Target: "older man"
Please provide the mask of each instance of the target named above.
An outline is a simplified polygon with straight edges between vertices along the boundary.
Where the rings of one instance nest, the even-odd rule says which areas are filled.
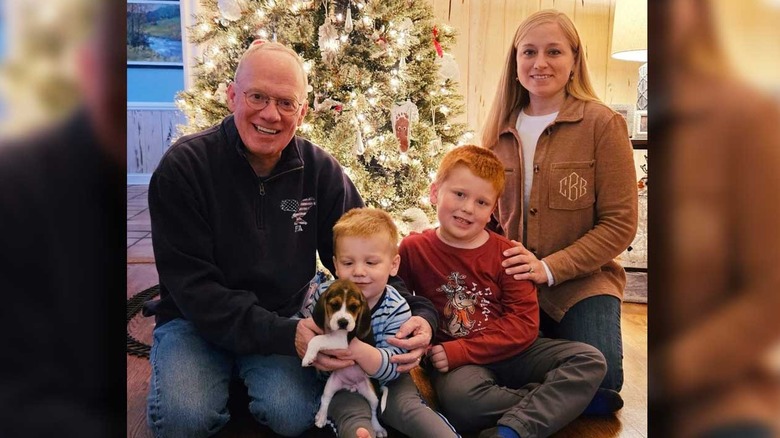
[[[322,386],[311,368],[302,368],[299,360],[317,329],[311,320],[290,319],[301,305],[315,271],[316,252],[332,272],[332,226],[347,209],[363,206],[361,197],[336,160],[319,147],[294,135],[306,114],[307,79],[298,54],[279,43],[255,43],[243,54],[228,90],[228,105],[233,113],[211,129],[181,138],[169,149],[151,178],[149,197],[154,251],[161,284],[161,300],[147,304],[146,314],[156,315],[148,409],[148,422],[157,437],[195,437],[212,435],[226,424],[230,417],[226,407],[230,378],[238,377],[247,385],[252,416],[281,435],[297,436],[312,426]],[[430,340],[436,313],[428,300],[408,296],[414,315],[400,333],[414,337],[397,341],[412,352],[398,359],[404,363],[402,370],[411,368]],[[335,369],[353,362],[320,354],[315,364],[321,369]]]

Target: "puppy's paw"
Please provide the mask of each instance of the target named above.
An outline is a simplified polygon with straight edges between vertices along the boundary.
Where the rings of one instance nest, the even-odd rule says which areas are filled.
[[[372,428],[374,429],[376,437],[379,438],[386,438],[388,435],[388,433],[379,422],[376,416],[372,416],[371,422],[372,424]]]
[[[309,354],[307,351],[307,354],[303,357],[302,362],[302,367],[306,367],[311,366],[314,361],[316,357],[316,354]]]
[[[376,438],[384,438],[388,437],[388,432],[382,426],[377,423],[376,424],[372,424],[373,429],[374,427]]]
[[[327,409],[323,410],[324,409],[320,409],[317,413],[315,417],[315,424],[318,428],[322,428],[326,425],[327,421]]]

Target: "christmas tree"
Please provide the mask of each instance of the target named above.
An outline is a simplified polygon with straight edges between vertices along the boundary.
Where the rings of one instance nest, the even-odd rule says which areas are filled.
[[[361,193],[367,205],[386,209],[395,218],[403,233],[425,226],[433,216],[433,210],[427,201],[428,188],[442,156],[449,149],[471,137],[464,124],[450,121],[463,112],[463,100],[457,91],[458,66],[446,51],[456,41],[453,28],[434,22],[431,5],[425,0],[201,0],[202,9],[190,31],[191,41],[203,48],[202,57],[196,60],[194,88],[178,95],[178,104],[188,117],[188,125],[181,128],[183,133],[196,132],[218,123],[229,113],[226,103],[226,90],[242,53],[256,39],[280,42],[293,48],[302,58],[309,77],[309,113],[297,133],[323,147],[338,159]]]

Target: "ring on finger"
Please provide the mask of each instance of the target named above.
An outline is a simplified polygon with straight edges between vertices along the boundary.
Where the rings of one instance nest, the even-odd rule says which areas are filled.
[[[529,267],[528,273],[530,274],[534,272],[534,271],[533,267]]]

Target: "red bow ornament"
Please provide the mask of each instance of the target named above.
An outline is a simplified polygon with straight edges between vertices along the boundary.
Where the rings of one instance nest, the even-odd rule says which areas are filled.
[[[435,49],[437,53],[440,58],[443,57],[443,51],[441,45],[439,41],[438,34],[439,32],[435,24],[432,30],[433,36],[433,42]]]

